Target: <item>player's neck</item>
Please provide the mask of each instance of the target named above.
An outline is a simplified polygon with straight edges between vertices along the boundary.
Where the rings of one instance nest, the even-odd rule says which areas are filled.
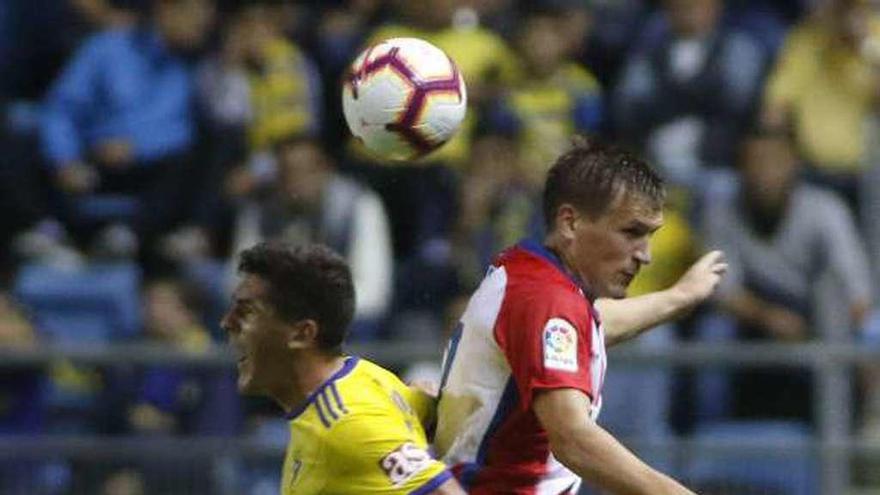
[[[596,298],[590,287],[584,279],[578,273],[574,268],[574,265],[567,255],[566,250],[562,248],[563,242],[558,235],[552,233],[545,236],[544,243],[545,248],[558,258],[563,268],[567,274],[577,282],[586,297],[593,303]]]
[[[324,383],[343,367],[345,360],[345,356],[338,355],[330,356],[324,354],[310,353],[302,356],[294,361],[292,373],[289,375],[291,379],[282,389],[273,394],[274,400],[288,413],[299,407],[306,401],[310,394]]]
[[[565,249],[563,249],[563,242],[557,234],[551,233],[546,236],[544,242],[544,247],[557,258],[566,272],[574,277],[579,279],[575,270],[574,270],[573,265],[566,255]]]

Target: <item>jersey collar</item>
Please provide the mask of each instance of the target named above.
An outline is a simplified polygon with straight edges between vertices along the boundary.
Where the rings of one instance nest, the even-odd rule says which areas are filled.
[[[325,388],[337,380],[342,378],[349,374],[356,366],[359,360],[358,356],[349,356],[346,359],[342,367],[312,392],[302,404],[286,415],[286,419],[293,420],[302,414],[305,410]]]

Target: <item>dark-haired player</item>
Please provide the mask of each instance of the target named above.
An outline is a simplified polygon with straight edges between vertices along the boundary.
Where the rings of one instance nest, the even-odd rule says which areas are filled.
[[[583,478],[613,494],[681,494],[692,493],[677,482],[647,466],[595,422],[601,408],[601,393],[606,367],[605,345],[624,340],[697,304],[712,293],[726,267],[720,252],[706,254],[670,289],[630,299],[621,299],[641,267],[651,261],[648,240],[663,222],[664,187],[660,178],[642,161],[622,150],[583,139],[557,159],[546,180],[543,207],[548,234],[543,242],[526,241],[501,253],[470,301],[451,340],[444,365],[435,447],[470,494],[576,494]],[[596,307],[598,297],[609,318],[605,329]]]
[[[321,245],[296,247],[275,243],[263,243],[242,252],[238,268],[243,277],[233,296],[232,306],[221,323],[238,355],[238,388],[242,393],[267,395],[286,411],[291,433],[282,475],[281,494],[429,494],[442,495],[463,493],[444,465],[429,455],[422,420],[428,410],[393,373],[365,360],[343,355],[342,347],[354,310],[354,290],[350,271],[343,258]]]

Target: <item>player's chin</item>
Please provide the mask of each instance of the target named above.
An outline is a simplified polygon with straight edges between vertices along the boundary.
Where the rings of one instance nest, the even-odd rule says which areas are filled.
[[[621,299],[626,297],[629,285],[629,282],[621,283],[614,283],[609,287],[605,296],[612,299]]]

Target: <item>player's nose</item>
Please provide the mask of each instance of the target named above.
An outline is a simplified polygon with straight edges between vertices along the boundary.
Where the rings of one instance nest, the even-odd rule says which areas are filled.
[[[652,260],[651,252],[649,247],[647,243],[635,250],[634,254],[634,258],[637,263],[641,266],[650,264]]]

